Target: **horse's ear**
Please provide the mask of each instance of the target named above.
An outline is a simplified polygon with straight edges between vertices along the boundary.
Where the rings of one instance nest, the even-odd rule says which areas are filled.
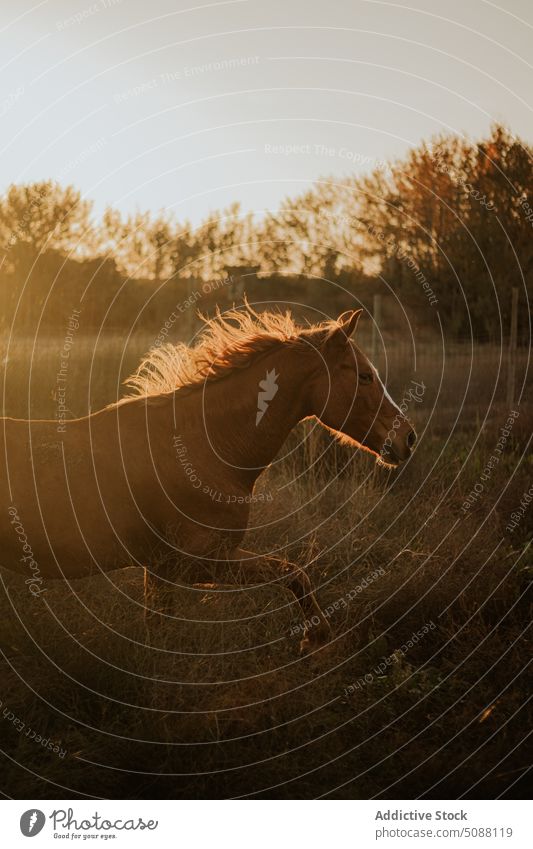
[[[356,310],[349,310],[343,313],[338,317],[337,322],[345,335],[349,338],[355,331],[358,322],[363,312],[363,308]]]
[[[325,346],[327,350],[337,352],[344,350],[350,337],[354,332],[358,321],[363,311],[362,309],[353,311],[349,310],[340,315],[337,320],[337,325],[328,335],[325,341]]]
[[[338,317],[336,325],[328,334],[325,340],[325,350],[330,351],[336,356],[340,355],[346,348],[349,339],[355,329],[363,311],[364,310],[348,310]]]

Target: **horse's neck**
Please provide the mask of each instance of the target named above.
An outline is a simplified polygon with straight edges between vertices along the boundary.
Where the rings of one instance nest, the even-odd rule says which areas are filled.
[[[306,405],[306,388],[309,366],[296,352],[288,350],[282,346],[270,354],[261,357],[244,370],[234,372],[226,378],[207,385],[205,399],[206,424],[210,443],[223,460],[247,481],[253,483],[263,469],[271,463],[291,431],[300,420],[309,414]]]

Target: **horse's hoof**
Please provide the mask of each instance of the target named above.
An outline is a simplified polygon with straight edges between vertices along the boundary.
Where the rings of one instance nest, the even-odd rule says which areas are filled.
[[[302,656],[322,648],[328,644],[331,638],[331,629],[328,623],[324,621],[321,625],[307,631],[300,643],[299,649]]]
[[[300,656],[304,656],[310,652],[311,648],[311,643],[308,637],[304,637],[300,642],[299,647],[299,652]]]

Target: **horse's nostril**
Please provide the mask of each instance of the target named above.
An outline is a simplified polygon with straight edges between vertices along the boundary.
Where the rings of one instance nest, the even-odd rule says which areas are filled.
[[[407,444],[409,448],[413,448],[416,442],[417,437],[415,431],[411,430],[408,435],[407,438]]]

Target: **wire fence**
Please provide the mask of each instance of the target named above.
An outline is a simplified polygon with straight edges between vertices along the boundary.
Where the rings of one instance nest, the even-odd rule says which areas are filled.
[[[41,337],[37,340],[21,338],[9,341],[4,337],[0,338],[0,357],[2,381],[2,415],[27,418],[56,418],[61,397],[68,418],[84,415],[118,399],[124,395],[123,383],[155,341],[153,337],[139,332],[128,339],[112,333],[98,336],[69,332],[63,339],[56,336]],[[448,342],[437,340],[415,343],[392,339],[378,351],[375,363],[389,392],[399,404],[413,382],[423,386],[421,403],[410,402],[409,407],[427,411],[437,408],[445,418],[461,416],[466,426],[471,416],[485,416],[495,406],[506,403],[509,355],[507,347],[475,344],[470,341]],[[530,351],[526,347],[517,350],[514,399],[517,405],[527,399],[531,380]],[[364,337],[360,345],[365,348]]]

